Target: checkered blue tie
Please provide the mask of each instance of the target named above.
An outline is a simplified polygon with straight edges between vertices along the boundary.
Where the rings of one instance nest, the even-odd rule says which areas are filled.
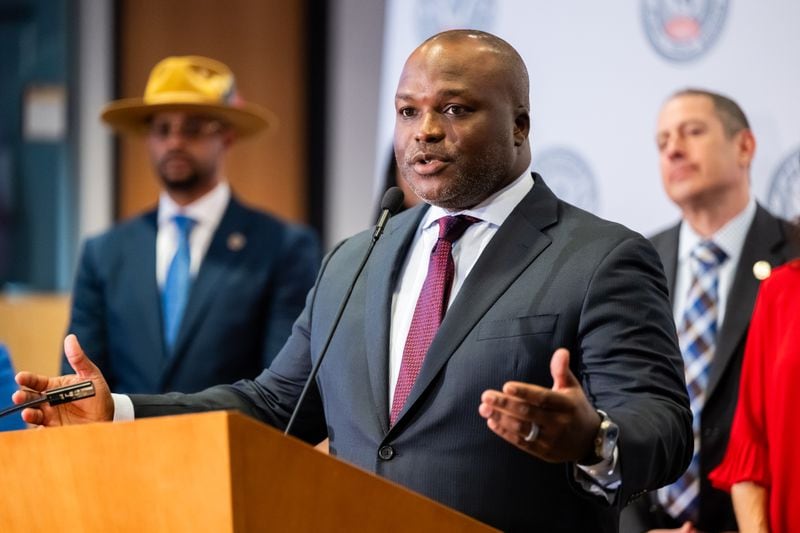
[[[169,267],[162,295],[162,310],[164,330],[164,337],[167,354],[171,355],[188,299],[191,282],[190,264],[191,262],[189,237],[196,221],[183,215],[176,215],[173,219],[178,229],[178,247]]]
[[[689,520],[696,523],[699,507],[700,473],[700,416],[704,405],[710,365],[713,359],[716,341],[718,309],[718,279],[719,268],[727,258],[727,254],[711,241],[702,241],[692,251],[690,257],[690,268],[693,276],[683,316],[678,329],[679,342],[684,360],[686,382],[693,416],[694,452],[688,469],[678,481],[659,491],[659,500],[670,515],[682,522]]]

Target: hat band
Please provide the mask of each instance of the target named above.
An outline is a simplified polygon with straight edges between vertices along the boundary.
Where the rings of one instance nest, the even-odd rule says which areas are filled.
[[[219,100],[219,98],[212,98],[196,92],[176,91],[166,92],[150,95],[146,95],[143,99],[144,104],[149,105],[154,105],[173,104],[177,105],[184,104],[205,104],[230,107],[227,103]]]

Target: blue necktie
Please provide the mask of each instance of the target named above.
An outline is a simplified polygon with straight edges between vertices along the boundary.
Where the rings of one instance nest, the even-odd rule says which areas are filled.
[[[711,241],[701,241],[691,253],[690,266],[693,277],[682,320],[678,329],[679,342],[684,360],[687,387],[693,416],[694,452],[688,469],[679,480],[659,491],[659,500],[671,516],[682,522],[689,520],[696,523],[698,517],[700,482],[700,419],[706,396],[709,370],[714,354],[718,324],[718,286],[719,268],[727,258],[727,254]]]
[[[168,355],[171,355],[188,299],[191,280],[190,265],[191,261],[189,237],[196,221],[183,215],[177,215],[173,218],[178,230],[178,247],[169,267],[162,295],[162,306],[165,343]]]

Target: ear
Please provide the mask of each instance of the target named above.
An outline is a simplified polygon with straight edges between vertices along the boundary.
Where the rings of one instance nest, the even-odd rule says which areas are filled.
[[[530,119],[528,110],[521,107],[518,111],[514,121],[514,132],[515,146],[521,146],[527,140],[530,133]]]
[[[747,129],[737,132],[737,140],[736,138],[739,164],[743,166],[749,167],[753,159],[756,148],[756,140],[751,130]]]

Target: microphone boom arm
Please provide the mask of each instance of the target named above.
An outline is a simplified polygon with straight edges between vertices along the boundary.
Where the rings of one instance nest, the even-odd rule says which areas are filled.
[[[397,187],[392,187],[384,194],[381,204],[382,211],[377,223],[367,250],[349,286],[346,294],[338,310],[318,358],[314,364],[296,404],[289,421],[284,431],[284,435],[289,435],[294,423],[311,385],[315,380],[322,362],[327,352],[329,346],[354,289],[356,283],[368,260],[377,241],[382,234],[389,219],[399,208],[402,204],[403,198],[403,192]]]

